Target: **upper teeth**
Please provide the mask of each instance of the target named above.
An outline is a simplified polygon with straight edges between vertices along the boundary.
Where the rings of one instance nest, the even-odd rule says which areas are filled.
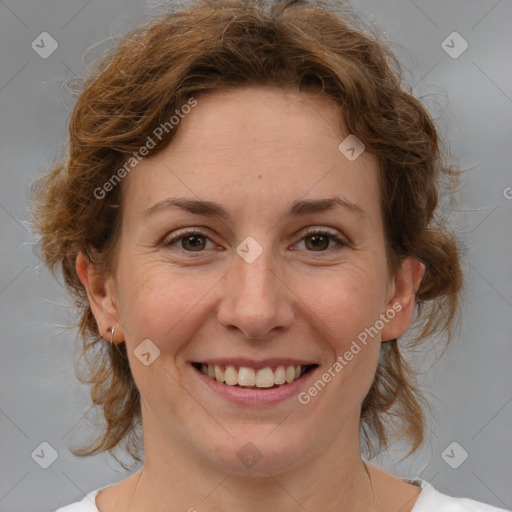
[[[300,377],[305,369],[302,365],[292,366],[294,365],[287,366],[267,367],[255,370],[254,368],[246,367],[237,367],[229,365],[225,367],[211,364],[201,364],[200,368],[201,372],[218,382],[233,386],[237,385],[246,387],[255,386],[261,388],[268,388],[274,386],[292,382]]]

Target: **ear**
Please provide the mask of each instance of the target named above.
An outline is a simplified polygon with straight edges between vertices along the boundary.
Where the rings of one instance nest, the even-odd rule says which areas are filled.
[[[80,251],[76,259],[76,271],[82,284],[86,290],[90,306],[97,323],[99,332],[105,340],[120,343],[124,340],[124,333],[122,328],[119,323],[118,311],[116,303],[115,290],[110,276],[96,268],[87,255]],[[111,332],[111,328],[115,328],[113,338]]]
[[[425,265],[415,258],[407,257],[403,261],[397,275],[392,278],[390,288],[389,297],[384,314],[388,320],[381,332],[381,337],[382,341],[392,340],[397,338],[405,333],[411,324],[414,315],[416,300],[416,293],[422,281],[425,271]],[[390,314],[391,310],[395,313],[392,318]]]

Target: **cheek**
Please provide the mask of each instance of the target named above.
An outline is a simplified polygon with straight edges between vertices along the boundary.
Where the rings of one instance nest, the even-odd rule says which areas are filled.
[[[332,413],[342,422],[362,403],[374,379],[380,352],[380,334],[373,329],[382,311],[382,290],[377,289],[381,284],[365,275],[357,272],[339,275],[337,279],[332,278],[327,282],[320,282],[311,287],[307,303],[311,310],[308,317],[313,320],[321,331],[317,333],[328,357],[326,366],[319,378],[328,378],[328,390],[322,400],[325,407],[330,408],[335,404],[336,413]]]
[[[189,271],[173,268],[160,262],[146,262],[142,265],[121,266],[119,274],[122,284],[120,292],[121,322],[126,329],[127,344],[134,350],[143,340],[148,338],[157,345],[163,356],[175,354],[200,327],[206,320],[202,312],[205,312],[204,305],[208,300],[208,293],[213,290],[221,277],[220,272],[198,273],[192,276]]]
[[[163,400],[168,401],[168,395],[181,396],[179,383],[181,375],[179,360],[188,342],[207,320],[202,314],[201,301],[207,291],[214,286],[206,279],[186,279],[182,273],[171,273],[160,265],[144,265],[144,274],[140,275],[134,269],[129,280],[125,280],[123,290],[124,308],[122,318],[123,328],[126,324],[125,338],[131,372],[143,399],[154,405]],[[176,404],[167,404],[176,413],[177,402],[182,407],[194,407],[185,400],[177,400]],[[149,350],[152,358],[147,366],[141,356]],[[147,343],[148,338],[152,344]]]
[[[366,328],[374,324],[382,310],[382,306],[385,294],[385,283],[376,268],[370,265],[364,266],[348,265],[334,272],[325,275],[309,276],[301,280],[301,284],[297,284],[297,294],[306,307],[309,318],[316,318],[323,331],[325,340],[338,350],[343,350]]]

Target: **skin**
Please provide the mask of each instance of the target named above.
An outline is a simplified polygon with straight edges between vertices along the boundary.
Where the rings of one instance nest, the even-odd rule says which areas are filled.
[[[424,272],[424,265],[408,257],[395,277],[388,270],[375,158],[366,151],[352,163],[337,148],[348,133],[339,131],[341,110],[327,99],[283,89],[252,87],[229,92],[218,92],[199,98],[197,106],[182,120],[176,137],[163,151],[142,161],[123,181],[123,215],[116,270],[110,275],[97,271],[81,253],[76,265],[101,333],[110,341],[109,328],[115,326],[114,343],[126,342],[132,372],[141,395],[145,457],[143,468],[123,481],[98,493],[97,506],[103,512],[152,510],[158,512],[196,509],[201,512],[240,510],[247,512],[266,510],[295,511],[299,509],[335,511],[372,510],[405,512],[413,507],[420,488],[369,465],[377,509],[359,451],[359,420],[361,404],[370,387],[376,370],[381,342],[401,336],[411,324],[416,292]],[[398,303],[402,308],[308,405],[303,405],[294,397],[276,405],[248,407],[232,404],[215,394],[200,381],[189,363],[215,357],[295,357],[318,363],[320,377],[362,332]],[[212,218],[170,206],[144,220],[143,211],[169,196],[214,201],[227,210],[228,219]],[[358,215],[341,206],[295,218],[284,215],[293,201],[336,197],[357,204],[365,213]],[[138,345],[147,337],[159,348],[160,356],[147,367],[133,355]],[[248,235],[254,238],[264,251],[253,263],[247,263],[235,250]],[[262,457],[252,468],[244,467],[236,455],[248,441],[257,447]],[[318,249],[304,231],[311,226],[327,230],[346,242],[344,246],[327,237]],[[200,238],[201,251],[194,251],[190,238],[163,245],[189,227],[200,229],[206,238]]]

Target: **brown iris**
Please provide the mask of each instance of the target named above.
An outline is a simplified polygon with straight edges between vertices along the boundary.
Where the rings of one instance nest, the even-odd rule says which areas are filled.
[[[329,237],[322,235],[314,234],[316,235],[312,235],[305,237],[305,239],[306,247],[311,248],[314,250],[320,249],[321,250],[327,249],[329,244]],[[311,247],[308,247],[308,240],[310,240],[312,244]]]

